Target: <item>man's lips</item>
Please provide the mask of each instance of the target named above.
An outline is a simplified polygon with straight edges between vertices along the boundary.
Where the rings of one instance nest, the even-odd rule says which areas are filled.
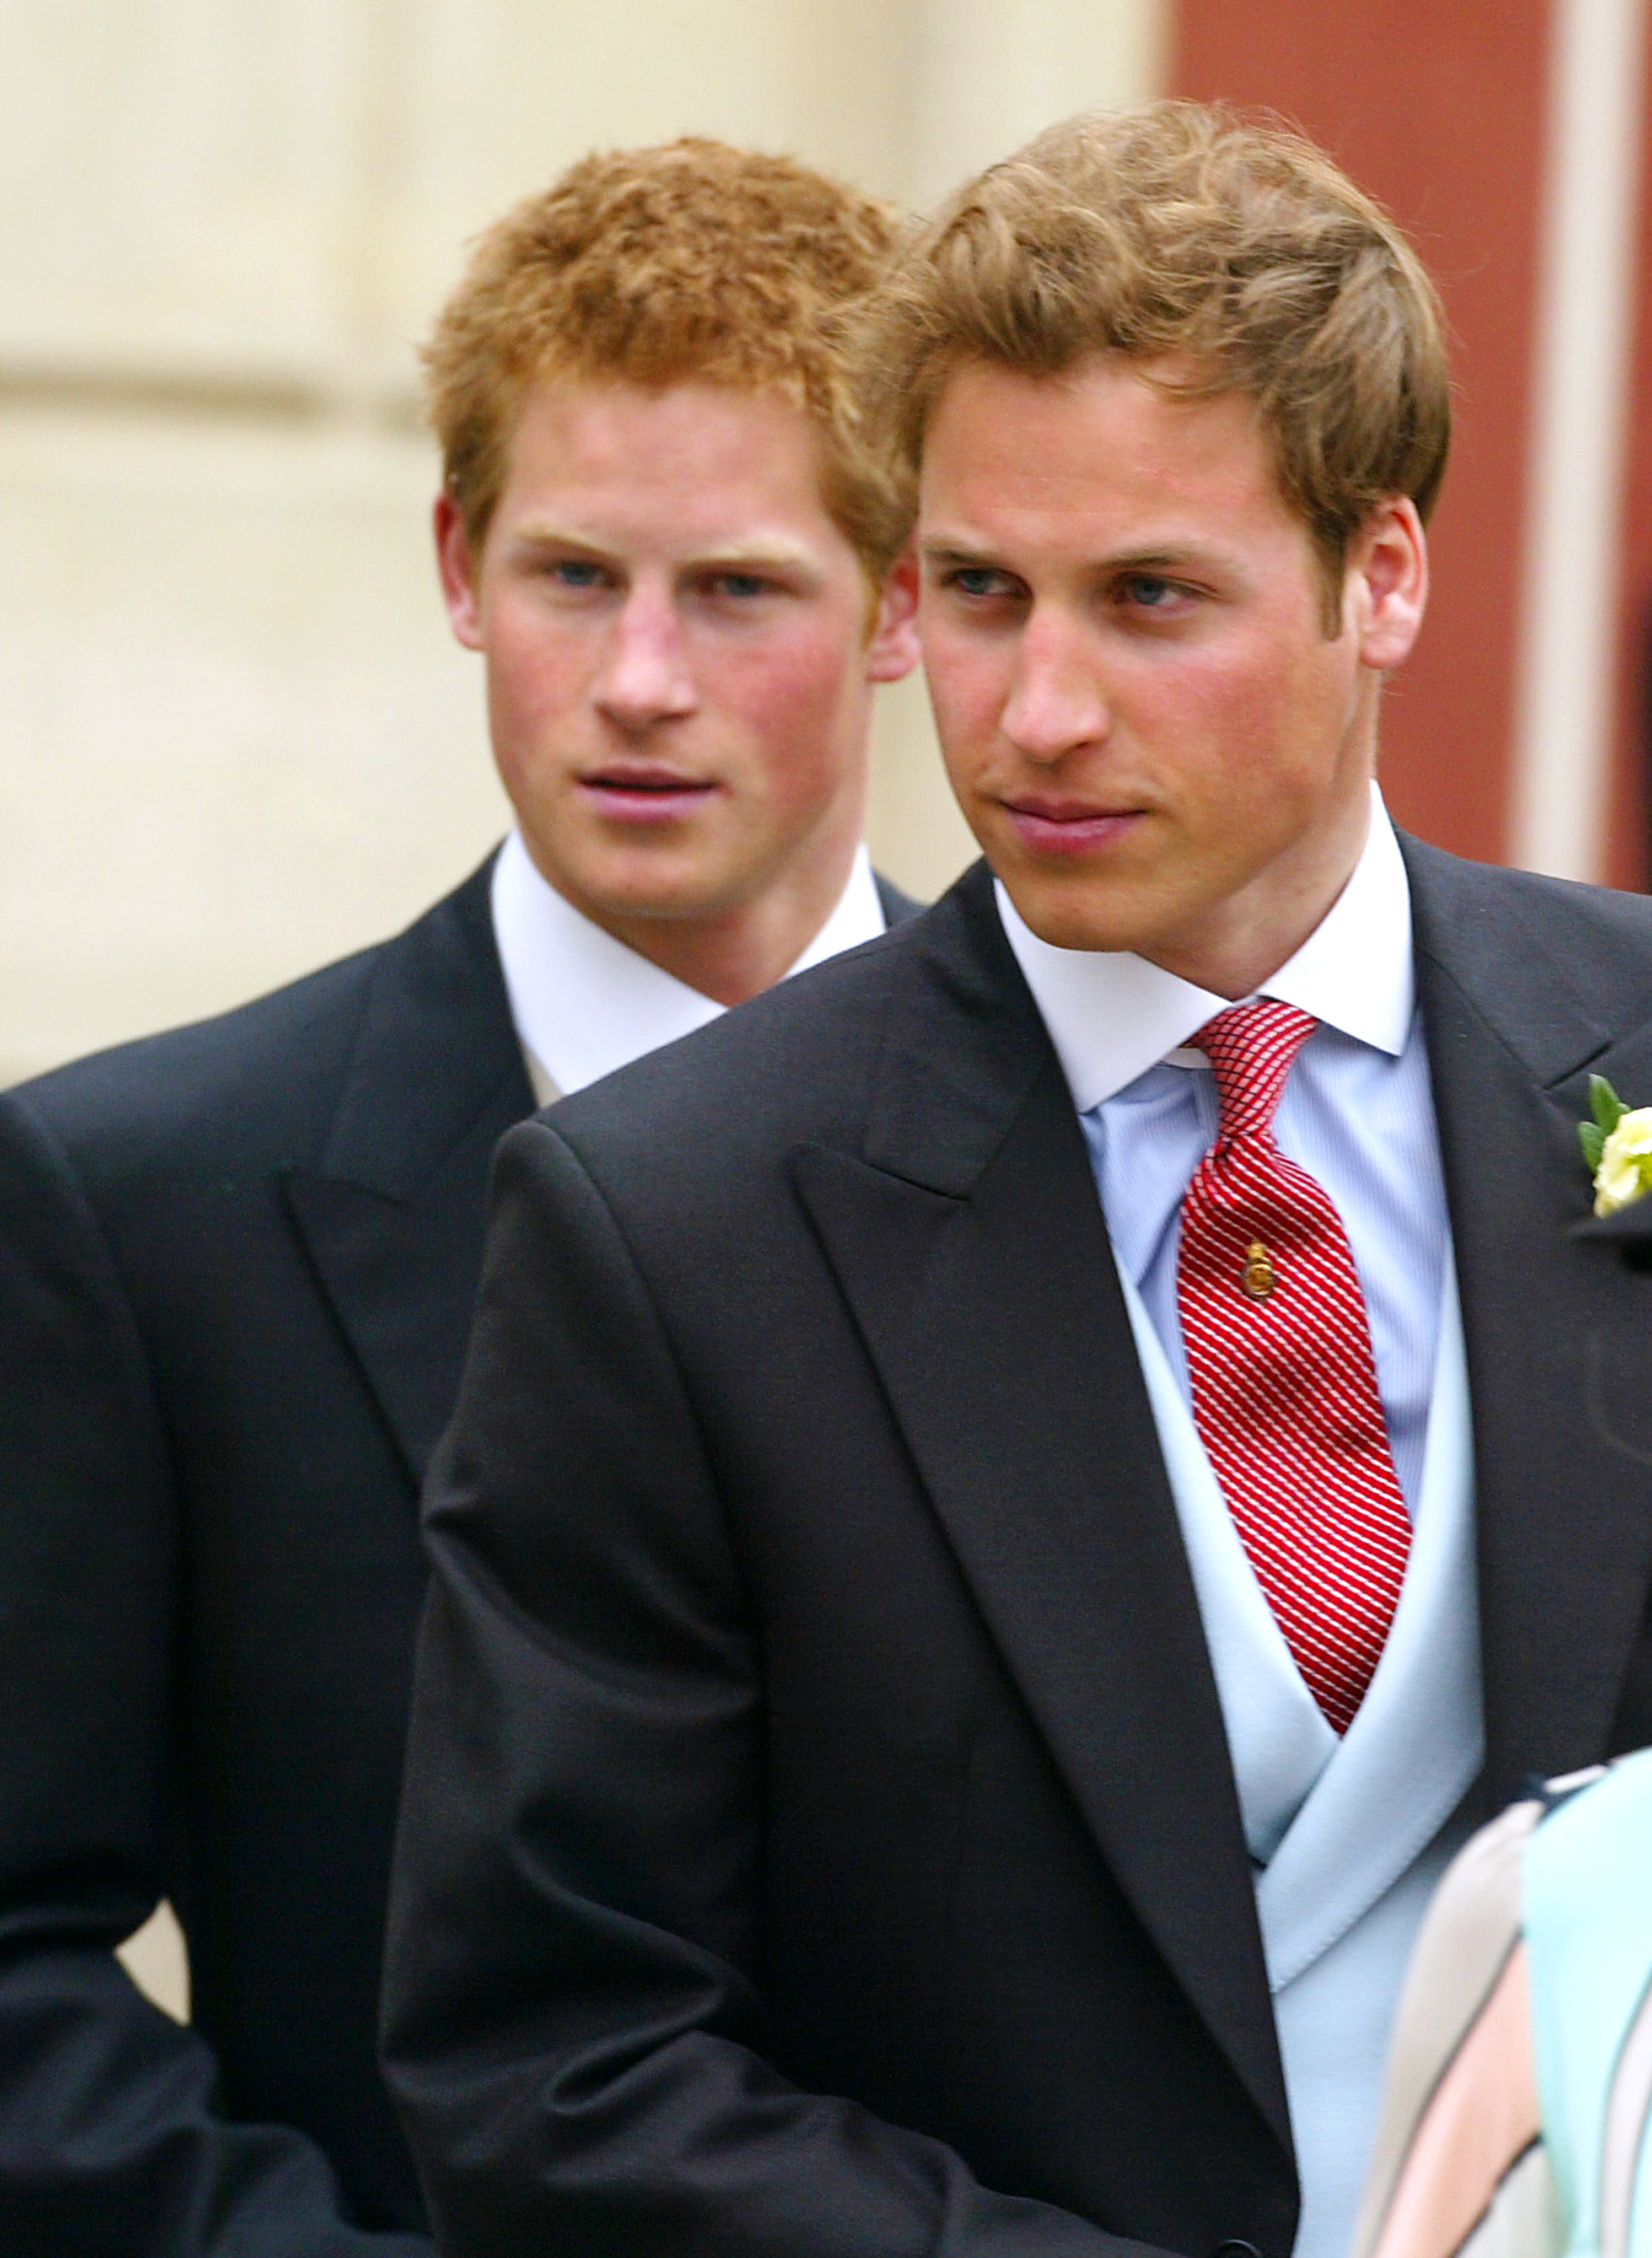
[[[633,823],[672,822],[701,806],[720,788],[714,783],[652,764],[615,764],[579,778],[580,792],[599,806],[605,816]]]
[[[1087,803],[1051,798],[1020,797],[999,802],[1022,844],[1040,855],[1080,856],[1117,843],[1139,821],[1145,810],[1133,808],[1102,809]]]

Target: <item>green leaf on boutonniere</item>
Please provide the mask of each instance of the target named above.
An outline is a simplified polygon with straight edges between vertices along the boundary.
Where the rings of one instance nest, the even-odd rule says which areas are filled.
[[[1585,1161],[1592,1173],[1599,1170],[1602,1161],[1606,1133],[1593,1121],[1578,1124],[1579,1141]]]
[[[1592,1073],[1589,1081],[1589,1092],[1592,1112],[1603,1139],[1611,1133],[1628,1109],[1606,1077]]]

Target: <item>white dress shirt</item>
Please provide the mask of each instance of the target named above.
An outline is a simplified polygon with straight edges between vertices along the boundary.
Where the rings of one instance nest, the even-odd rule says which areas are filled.
[[[496,859],[492,881],[491,913],[511,1012],[537,1104],[568,1095],[720,1016],[725,1007],[637,953],[592,921],[549,884],[534,864],[518,830],[513,829]],[[785,977],[884,933],[885,921],[865,845],[858,849],[847,884],[831,914]]]
[[[1399,1484],[1413,1512],[1421,1479],[1449,1231],[1427,1057],[1415,1005],[1408,886],[1393,827],[1373,785],[1371,828],[1360,859],[1337,901],[1292,958],[1256,992],[1295,1005],[1319,1021],[1288,1076],[1273,1126],[1280,1149],[1323,1185],[1345,1224],[1366,1303],[1379,1381]],[[1220,1109],[1209,1059],[1187,1039],[1229,1003],[1131,954],[1057,949],[1031,933],[1000,886],[997,903],[1008,938],[1051,1034],[1081,1114],[1119,1269],[1140,1292],[1185,1398],[1191,1398],[1175,1295],[1181,1198],[1195,1168],[1216,1135]]]

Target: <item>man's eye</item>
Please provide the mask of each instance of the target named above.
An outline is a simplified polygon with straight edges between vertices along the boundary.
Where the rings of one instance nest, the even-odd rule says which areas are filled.
[[[1146,573],[1127,575],[1123,584],[1124,593],[1131,604],[1145,609],[1165,608],[1181,592],[1175,584],[1162,576]]]
[[[767,593],[771,584],[761,575],[749,572],[730,571],[716,573],[710,584],[713,593],[718,595],[741,600],[749,600]]]
[[[965,596],[978,599],[994,597],[1006,593],[1005,576],[994,568],[978,567],[960,567],[950,575],[950,585]]]
[[[602,586],[604,577],[602,568],[592,561],[570,558],[557,560],[550,568],[551,577],[560,585],[568,588],[584,590]]]

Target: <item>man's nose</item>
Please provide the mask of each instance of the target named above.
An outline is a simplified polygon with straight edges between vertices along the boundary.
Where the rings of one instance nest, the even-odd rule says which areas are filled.
[[[686,715],[696,708],[697,695],[679,618],[669,592],[638,584],[628,590],[612,624],[611,637],[594,688],[595,702],[608,717],[625,728],[636,729],[662,720]]]
[[[1001,717],[1001,730],[1017,750],[1035,760],[1053,762],[1081,745],[1103,740],[1110,729],[1110,707],[1093,642],[1083,623],[1057,611],[1035,608],[1022,631],[1011,685]]]

